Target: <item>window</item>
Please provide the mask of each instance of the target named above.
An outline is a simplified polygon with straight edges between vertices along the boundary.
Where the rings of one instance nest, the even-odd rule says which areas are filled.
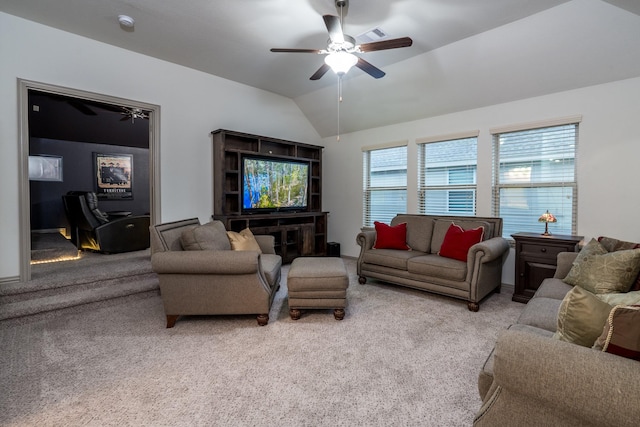
[[[511,234],[519,232],[530,232],[543,233],[544,225],[538,222],[538,218],[548,210],[557,218],[557,223],[548,224],[552,234],[576,234],[577,200],[576,166],[578,123],[571,123],[525,130],[502,132],[494,132],[494,185],[493,192],[494,214],[503,218],[503,237],[510,238]]]
[[[407,205],[406,195],[407,191],[407,146],[367,150],[363,151],[363,226],[373,226],[374,221],[389,223],[398,213],[406,213]]]
[[[444,141],[421,143],[419,150],[419,204],[421,213],[433,215],[475,215],[476,209],[476,180],[477,158],[477,137],[471,137]]]

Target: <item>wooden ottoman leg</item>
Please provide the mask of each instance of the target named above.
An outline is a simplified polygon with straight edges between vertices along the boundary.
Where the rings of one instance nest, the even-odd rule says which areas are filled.
[[[180,315],[166,315],[166,320],[167,320],[166,324],[166,328],[173,328],[179,316]]]
[[[290,309],[290,316],[292,320],[296,320],[300,319],[301,315],[301,310],[297,309]]]
[[[334,318],[337,320],[343,320],[345,316],[345,310],[341,308],[338,308],[334,309]]]
[[[259,326],[264,326],[268,324],[269,316],[268,314],[259,314],[257,317],[257,322]]]

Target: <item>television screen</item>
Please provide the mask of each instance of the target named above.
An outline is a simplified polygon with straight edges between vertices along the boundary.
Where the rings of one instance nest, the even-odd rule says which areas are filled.
[[[243,210],[303,210],[307,208],[307,203],[309,168],[309,163],[276,159],[244,157],[243,162],[243,177],[242,181],[243,191]]]

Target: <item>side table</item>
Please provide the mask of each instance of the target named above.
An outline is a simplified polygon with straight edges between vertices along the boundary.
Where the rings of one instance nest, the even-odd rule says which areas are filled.
[[[583,240],[583,236],[563,235],[543,235],[535,233],[516,233],[512,235],[515,241],[516,254],[514,294],[511,300],[519,302],[527,303],[534,294],[544,279],[552,277],[555,273],[557,264],[557,254],[561,252],[573,252],[577,250],[577,245]]]

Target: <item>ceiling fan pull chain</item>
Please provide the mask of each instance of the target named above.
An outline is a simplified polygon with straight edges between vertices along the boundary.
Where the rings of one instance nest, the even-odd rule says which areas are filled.
[[[337,136],[336,140],[340,142],[340,105],[342,101],[342,76],[338,76],[338,93],[337,114]]]

